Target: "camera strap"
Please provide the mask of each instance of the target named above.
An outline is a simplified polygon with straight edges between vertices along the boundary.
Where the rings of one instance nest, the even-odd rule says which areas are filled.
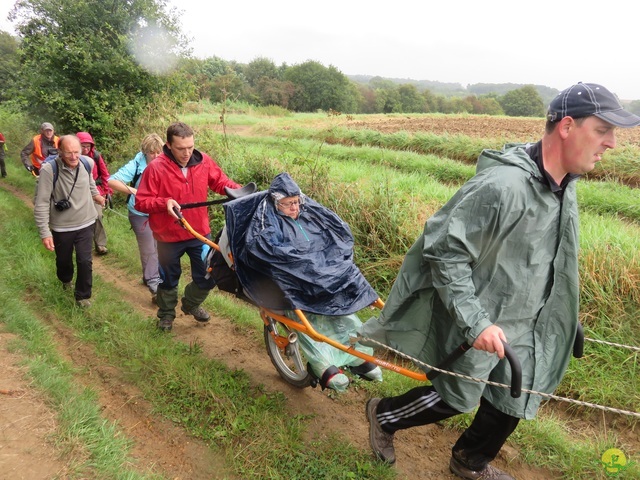
[[[73,184],[69,193],[66,200],[69,201],[72,193],[74,189],[75,188],[79,173],[79,164],[76,168],[75,176]],[[54,197],[54,203],[57,203],[55,199]],[[52,193],[52,198],[53,196],[53,191]],[[55,189],[55,184],[54,187]]]

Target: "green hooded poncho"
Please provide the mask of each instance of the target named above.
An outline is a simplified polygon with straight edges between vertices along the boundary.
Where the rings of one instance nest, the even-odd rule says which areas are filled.
[[[549,393],[557,387],[568,365],[577,330],[579,297],[577,256],[578,252],[578,219],[575,182],[570,182],[561,201],[543,180],[541,172],[525,151],[526,145],[505,145],[503,151],[485,150],[479,158],[476,175],[465,184],[440,211],[427,221],[423,234],[409,250],[380,317],[371,319],[363,326],[362,335],[382,342],[424,362],[435,366],[464,341],[471,345],[482,331],[492,324],[500,325],[522,365],[522,388]],[[534,418],[542,397],[523,393],[519,399],[511,398],[509,390],[447,375],[441,375],[432,381],[441,397],[452,407],[462,411],[471,411],[483,396],[500,411],[519,418]],[[510,369],[506,360],[500,361],[496,355],[472,348],[450,367],[455,372],[510,385]]]

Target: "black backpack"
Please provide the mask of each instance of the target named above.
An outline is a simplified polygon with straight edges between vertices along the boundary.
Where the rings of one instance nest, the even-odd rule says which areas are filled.
[[[136,169],[134,173],[134,175],[130,183],[129,184],[130,187],[136,188],[136,184],[142,173],[143,172],[139,172],[138,165],[136,162]],[[134,194],[130,193],[129,193],[126,198],[126,202],[128,205],[131,196]]]
[[[58,165],[56,161],[57,156],[50,155],[45,160],[42,164],[43,165],[46,163],[51,164],[53,173],[53,189],[55,189],[55,185],[57,181],[58,177]],[[80,155],[80,161],[84,166],[88,174],[91,175],[91,165]]]

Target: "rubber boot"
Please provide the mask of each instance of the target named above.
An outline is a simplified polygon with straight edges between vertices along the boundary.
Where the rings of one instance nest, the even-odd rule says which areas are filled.
[[[209,321],[210,315],[201,305],[206,299],[210,291],[209,289],[200,289],[193,281],[185,287],[184,294],[181,301],[181,308],[182,312],[189,315],[193,315],[198,322],[205,323]]]
[[[178,287],[169,290],[158,288],[156,302],[157,300],[158,309],[157,316],[159,320],[158,322],[158,326],[161,330],[170,331],[172,326],[172,323],[176,316],[175,308],[176,308],[178,301]]]

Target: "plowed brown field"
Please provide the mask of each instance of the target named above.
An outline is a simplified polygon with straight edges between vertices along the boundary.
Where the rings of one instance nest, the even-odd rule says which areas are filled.
[[[432,115],[401,116],[369,115],[365,117],[355,116],[353,120],[347,120],[348,128],[358,128],[375,130],[384,133],[391,133],[403,131],[410,133],[427,132],[438,134],[462,135],[483,138],[495,138],[516,141],[536,141],[543,135],[545,119],[484,116],[460,116]],[[640,145],[640,128],[632,128],[630,129],[617,129],[616,134],[620,144],[630,143]]]

